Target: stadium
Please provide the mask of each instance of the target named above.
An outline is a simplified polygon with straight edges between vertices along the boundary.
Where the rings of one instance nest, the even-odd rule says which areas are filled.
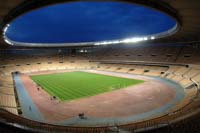
[[[95,1],[67,0],[0,0],[0,27],[1,31],[0,46],[0,132],[5,133],[24,132],[36,132],[47,133],[51,132],[82,133],[135,133],[139,132],[156,133],[199,133],[200,129],[200,52],[200,0],[121,0]]]

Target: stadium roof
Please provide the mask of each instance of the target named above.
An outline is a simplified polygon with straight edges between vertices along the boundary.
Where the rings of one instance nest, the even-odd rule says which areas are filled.
[[[142,5],[157,9],[170,15],[177,20],[179,28],[177,32],[171,36],[164,38],[158,40],[161,42],[196,42],[200,40],[200,13],[199,15],[200,7],[200,1],[198,0],[146,0],[125,0],[123,1],[131,2]],[[74,1],[72,0],[21,0],[0,0],[0,16],[1,28],[3,31],[3,28],[15,18],[20,15],[28,11],[44,6],[51,4],[59,3],[61,2]],[[5,42],[2,35],[1,34],[0,45],[2,47],[8,47]]]
[[[156,38],[155,34],[160,34],[173,29],[176,30],[176,23],[175,19],[164,13],[156,10],[139,5],[134,4],[130,4],[126,2],[100,2],[94,1],[86,2],[80,1],[78,2],[70,2],[61,4],[57,4],[45,7],[29,12],[18,17],[11,22],[5,32],[5,36],[12,41],[15,41],[14,46],[25,42],[28,46],[31,44],[37,46],[38,44],[44,46],[44,45],[49,46],[54,45],[58,47],[61,43],[67,46],[71,45],[74,46],[73,43],[76,43],[77,45],[85,43],[96,44],[100,45],[100,42],[112,42],[118,40],[123,40],[127,43],[131,37],[131,41],[138,41],[135,39],[133,40],[132,38],[142,38],[150,39],[146,36],[154,36],[154,40]]]

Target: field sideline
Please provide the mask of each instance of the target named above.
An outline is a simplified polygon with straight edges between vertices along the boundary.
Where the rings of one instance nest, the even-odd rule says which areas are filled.
[[[47,92],[52,96],[56,96],[59,100],[63,101],[67,101],[85,97],[93,96],[98,94],[128,87],[129,86],[134,85],[145,82],[141,80],[132,79],[117,77],[98,74],[84,72],[76,71],[77,72],[58,73],[54,74],[38,75],[31,76],[31,79],[39,85]]]

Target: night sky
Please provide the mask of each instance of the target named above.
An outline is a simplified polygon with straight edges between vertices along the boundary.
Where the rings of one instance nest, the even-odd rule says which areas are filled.
[[[119,2],[72,2],[74,3],[59,4],[35,10],[31,12],[25,14],[19,17],[12,22],[6,33],[7,37],[14,41],[24,42],[39,43],[54,43],[87,42],[100,41],[118,39],[122,39],[131,37],[135,37],[147,35],[161,32],[165,31],[171,28],[175,25],[175,21],[171,18],[165,14],[155,10],[142,6]]]

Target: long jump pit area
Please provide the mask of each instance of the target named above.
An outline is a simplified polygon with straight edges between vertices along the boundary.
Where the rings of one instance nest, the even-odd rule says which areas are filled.
[[[106,92],[95,95],[70,100],[66,100],[54,99],[52,95],[47,91],[37,84],[31,77],[35,75],[42,75],[56,73],[52,71],[41,72],[23,73],[15,74],[14,77],[15,85],[19,99],[23,117],[37,121],[53,124],[59,125],[82,126],[86,126],[90,127],[123,124],[133,123],[155,118],[166,114],[172,110],[185,96],[183,88],[179,85],[171,81],[158,77],[154,77],[124,73],[113,72],[94,70],[81,70],[81,72],[85,72],[95,74],[104,75],[123,78],[141,80],[145,82],[134,85],[129,86],[124,88]],[[71,70],[69,71],[65,71],[64,73],[74,72],[76,70]],[[80,84],[81,81],[77,80],[76,84]],[[52,89],[58,88],[58,86]]]

